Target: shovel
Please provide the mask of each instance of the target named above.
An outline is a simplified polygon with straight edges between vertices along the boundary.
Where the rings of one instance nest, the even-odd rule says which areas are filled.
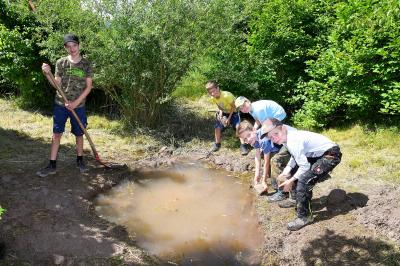
[[[128,166],[125,164],[119,164],[107,162],[105,162],[101,160],[93,142],[88,132],[82,123],[78,116],[74,110],[70,110],[72,114],[78,123],[80,127],[83,131],[89,143],[93,153],[96,161],[107,168],[112,169],[120,169],[125,168]],[[64,101],[64,102],[68,102],[67,98],[64,92],[60,87],[56,81],[52,73],[50,71],[49,73],[45,73],[45,74],[51,81],[54,85],[57,90],[62,97]]]

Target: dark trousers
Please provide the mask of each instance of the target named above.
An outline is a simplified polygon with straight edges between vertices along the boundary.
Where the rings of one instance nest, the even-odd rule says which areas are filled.
[[[310,161],[311,166],[310,170],[301,175],[297,183],[295,190],[296,190],[297,212],[297,216],[301,218],[307,217],[312,213],[311,204],[312,194],[312,190],[315,184],[326,180],[330,171],[331,171],[339,164],[341,160],[342,154],[338,146],[334,146],[328,150],[320,157],[312,158],[308,158],[309,163]]]

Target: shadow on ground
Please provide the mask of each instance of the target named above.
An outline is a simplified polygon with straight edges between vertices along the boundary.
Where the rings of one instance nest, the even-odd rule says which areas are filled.
[[[346,192],[340,189],[336,189],[331,191],[330,195],[317,198],[312,200],[313,211],[314,217],[314,223],[319,222],[330,219],[338,215],[348,214],[349,212],[358,208],[365,207],[368,201],[368,196],[362,193],[350,193],[346,194]]]
[[[359,237],[349,238],[345,236],[335,234],[334,231],[327,229],[324,235],[318,238],[313,240],[309,243],[307,248],[302,249],[302,255],[306,265],[377,265],[399,265],[400,257],[400,252],[387,243],[379,240],[361,236]]]
[[[121,260],[130,261],[134,264],[154,263],[154,259],[135,246],[135,242],[130,240],[125,230],[119,226],[102,219],[95,214],[93,206],[85,197],[90,191],[103,189],[115,183],[124,176],[121,171],[107,170],[101,167],[89,156],[88,164],[91,169],[88,175],[81,175],[75,165],[75,150],[73,146],[62,145],[56,175],[41,178],[34,173],[47,163],[50,144],[40,139],[33,139],[20,132],[0,128],[0,146],[1,150],[0,163],[0,205],[7,211],[2,215],[0,240],[4,245],[6,250],[4,258],[0,261],[0,265],[52,265],[56,264],[71,265],[82,263],[86,265],[112,265],[112,262]],[[0,249],[4,253],[4,246]]]

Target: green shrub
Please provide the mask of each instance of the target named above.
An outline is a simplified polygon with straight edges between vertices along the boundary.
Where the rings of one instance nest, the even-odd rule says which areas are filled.
[[[35,34],[37,22],[28,9],[21,4],[7,4],[2,0],[0,0],[1,9],[0,10],[0,63],[1,83],[6,84],[9,89],[14,88],[11,92],[19,96],[19,103],[25,107],[43,107],[49,105],[48,98],[51,94],[47,91],[43,89],[44,80],[40,70],[41,58],[39,55],[39,49],[35,42]]]
[[[400,68],[400,2],[396,0],[374,1],[353,0],[346,2],[342,2],[336,6],[337,18],[329,36],[329,41],[324,49],[318,51],[319,55],[317,59],[308,61],[308,72],[312,80],[299,86],[305,91],[305,103],[302,109],[296,117],[297,123],[302,123],[302,119],[314,119],[313,125],[325,125],[333,123],[337,120],[347,120],[368,119],[375,116],[380,112],[386,114],[400,114],[398,81]],[[325,109],[319,110],[312,108],[317,103],[323,105]],[[307,118],[303,117],[304,112],[311,115]],[[315,84],[325,84],[317,89]]]

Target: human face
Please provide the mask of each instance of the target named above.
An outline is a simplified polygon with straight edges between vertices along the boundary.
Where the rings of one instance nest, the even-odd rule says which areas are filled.
[[[68,54],[72,56],[72,57],[80,55],[79,54],[79,44],[78,44],[74,42],[67,42],[64,46],[68,53]]]
[[[246,130],[240,134],[240,138],[242,138],[245,142],[245,143],[249,144],[253,146],[255,144],[256,140],[256,130]]]
[[[243,105],[240,107],[240,111],[243,113],[249,113],[251,109],[251,106],[249,102],[245,101]]]
[[[212,87],[207,87],[208,94],[211,96],[215,98],[219,98],[220,96],[220,91],[218,87],[210,86]]]
[[[282,144],[286,142],[286,136],[285,132],[282,127],[283,126],[279,126],[277,127],[276,127],[269,132],[268,131],[267,137],[274,143],[278,144]]]

